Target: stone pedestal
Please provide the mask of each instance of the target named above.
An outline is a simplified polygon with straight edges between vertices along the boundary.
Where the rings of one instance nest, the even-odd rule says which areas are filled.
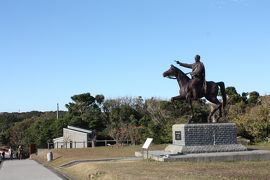
[[[248,149],[242,145],[237,144],[237,132],[236,125],[232,123],[217,123],[215,124],[179,124],[173,125],[172,131],[173,133],[173,144],[168,146],[164,151],[169,151],[173,153],[196,153],[219,152],[244,151]]]

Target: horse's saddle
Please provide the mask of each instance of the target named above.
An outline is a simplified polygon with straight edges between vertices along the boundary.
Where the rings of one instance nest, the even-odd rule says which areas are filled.
[[[203,95],[207,94],[207,81],[205,81],[203,82],[201,87],[196,87],[198,88],[194,87],[191,87],[193,88],[189,89],[189,86],[186,86],[186,92],[189,92],[187,91],[191,90],[191,94],[192,92],[192,90],[195,89],[197,89],[196,93],[202,95],[200,96],[205,96]]]

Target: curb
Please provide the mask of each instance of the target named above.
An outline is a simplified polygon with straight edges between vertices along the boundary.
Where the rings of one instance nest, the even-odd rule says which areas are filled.
[[[94,162],[92,163],[101,162],[106,162],[121,161],[127,161],[132,160],[130,161],[137,160],[141,160],[141,158],[135,157],[119,157],[121,158],[117,157],[119,158],[109,158],[105,159],[107,158],[101,159],[95,159],[81,160],[77,160],[71,161],[67,163],[61,165],[58,167],[63,168],[70,167],[80,163]]]

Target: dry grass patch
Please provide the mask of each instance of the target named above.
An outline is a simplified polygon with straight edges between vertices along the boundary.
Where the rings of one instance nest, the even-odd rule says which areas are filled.
[[[63,171],[79,179],[103,179],[101,180],[115,179],[124,180],[128,179],[137,180],[146,179],[150,180],[159,179],[269,179],[270,175],[270,161],[260,162],[222,162],[200,163],[179,162],[167,163],[151,161],[137,161],[135,162],[120,162],[114,163],[110,162],[106,163],[84,163],[76,165],[72,167],[67,168]]]
[[[54,159],[51,163],[46,162],[46,154],[48,151],[43,152],[45,153],[40,154],[37,156],[33,156],[32,158],[37,160],[40,162],[49,166],[56,167],[74,160],[89,160],[104,159],[108,158],[125,157],[133,157],[135,152],[135,151],[139,151],[141,150],[141,146],[121,146],[119,147],[98,147],[94,148],[76,149],[54,149],[52,150],[54,158]],[[165,145],[153,145],[152,147],[151,145],[151,150],[162,150],[167,146]]]
[[[83,163],[66,168],[61,168],[61,171],[77,179],[98,179],[107,180],[112,179],[129,180],[146,179],[150,180],[155,179],[270,179],[270,161],[228,162],[200,162],[196,163],[186,162],[166,162],[146,161],[140,160],[142,161],[119,161],[115,162]],[[34,158],[45,164],[56,168],[65,163],[75,160],[82,160],[89,159],[93,160],[98,159],[102,159],[118,157],[129,157],[134,156],[134,151],[141,151],[141,146],[128,146],[124,147],[102,147],[83,149],[63,149],[53,150],[55,161],[48,163],[46,161],[46,152],[35,157]],[[254,146],[248,146],[252,148],[266,149],[270,150],[270,143],[266,144],[261,144]],[[167,145],[156,145],[151,146],[151,150],[163,150]]]

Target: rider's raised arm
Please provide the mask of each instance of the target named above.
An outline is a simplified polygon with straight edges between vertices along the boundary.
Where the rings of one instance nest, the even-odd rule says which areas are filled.
[[[188,64],[179,62],[179,65],[184,67],[192,69],[193,64]]]

